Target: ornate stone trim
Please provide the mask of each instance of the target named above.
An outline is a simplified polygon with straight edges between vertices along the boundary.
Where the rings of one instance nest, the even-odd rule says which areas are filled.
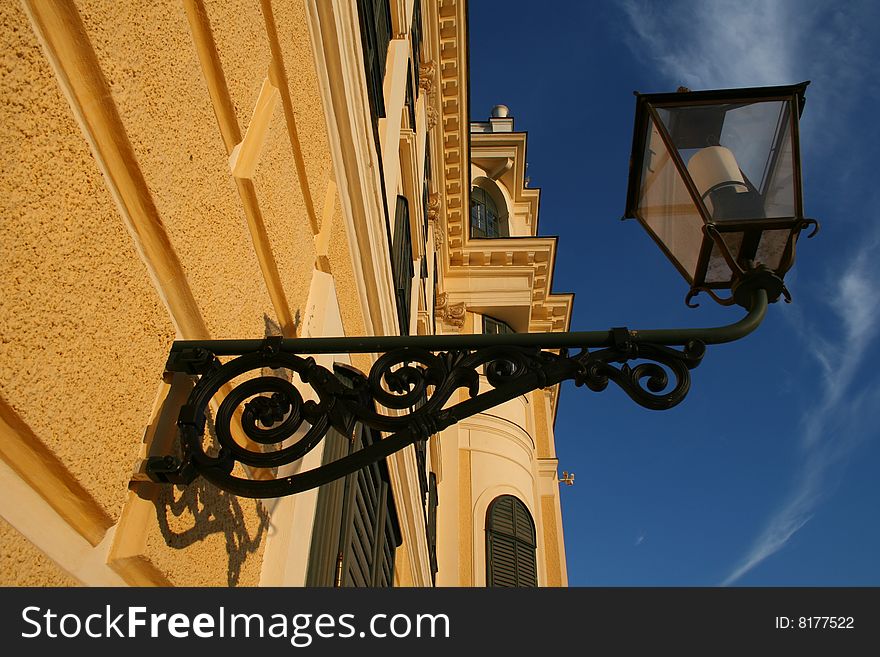
[[[452,328],[460,331],[464,324],[466,310],[464,302],[452,304],[448,304],[448,293],[443,292],[438,294],[435,300],[435,318],[440,319]]]
[[[429,221],[435,221],[439,219],[441,199],[439,193],[430,193],[428,200],[428,217]]]
[[[419,66],[419,88],[429,95],[432,93],[434,87],[436,74],[436,67],[434,62],[425,62]]]

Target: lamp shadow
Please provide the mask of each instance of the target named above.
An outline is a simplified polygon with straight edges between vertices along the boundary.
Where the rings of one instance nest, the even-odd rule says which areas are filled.
[[[198,480],[186,487],[166,486],[155,500],[158,526],[167,545],[173,549],[184,549],[202,541],[211,534],[220,533],[224,534],[228,558],[227,581],[228,586],[238,586],[242,568],[249,554],[256,552],[261,546],[270,522],[269,515],[260,502],[254,499],[254,511],[258,519],[258,525],[250,533],[244,511],[238,497],[217,489],[203,480]]]

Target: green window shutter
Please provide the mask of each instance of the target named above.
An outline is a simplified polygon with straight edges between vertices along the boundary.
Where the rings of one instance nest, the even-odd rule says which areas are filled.
[[[534,523],[526,506],[514,496],[505,495],[497,498],[490,504],[487,514],[487,586],[500,587],[537,587],[536,544]]]
[[[364,587],[393,585],[395,551],[402,541],[386,463],[382,459],[344,478],[325,485],[319,489],[306,583],[310,586],[335,586]],[[379,436],[359,425],[354,430],[353,439],[332,431],[328,433],[324,462],[329,462],[373,443]],[[362,375],[353,368],[337,364],[334,371],[349,384]]]

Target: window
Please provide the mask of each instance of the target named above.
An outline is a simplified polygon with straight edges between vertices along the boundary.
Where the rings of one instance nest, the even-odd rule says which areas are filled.
[[[418,77],[418,70],[420,62],[420,54],[422,35],[420,0],[415,0],[413,8],[413,19],[411,29],[411,40],[412,52],[411,59],[415,68],[415,73]]]
[[[436,584],[436,573],[438,572],[437,551],[437,517],[438,497],[437,480],[435,472],[430,472],[429,477],[428,502],[427,509],[427,532],[428,546],[432,575],[432,583]]]
[[[358,8],[366,78],[372,116],[375,130],[378,119],[385,116],[383,87],[387,52],[391,36],[391,25],[390,8],[387,0],[358,0]]]
[[[412,62],[408,66],[407,81],[405,97],[405,106],[407,110],[407,115],[409,119],[409,129],[415,131],[416,129],[415,102],[414,88],[412,70]]]
[[[392,272],[395,288],[400,335],[409,335],[412,278],[414,273],[408,200],[403,196],[398,196],[392,242]]]
[[[497,498],[490,504],[487,514],[487,587],[537,587],[536,548],[535,527],[527,507],[518,499],[508,494]]]
[[[401,540],[395,504],[391,491],[387,466],[383,460],[321,487],[318,494],[306,582],[307,586],[390,587],[393,583],[395,551]],[[359,425],[355,428],[353,441],[334,430],[330,431],[325,439],[324,464],[345,456],[380,439],[378,433]],[[337,364],[335,371],[349,384],[362,375],[356,370]]]
[[[391,37],[391,17],[389,0],[357,0],[361,40],[364,57],[365,78],[371,115],[374,144],[378,158],[378,169],[382,189],[385,185],[384,170],[381,155],[381,149],[378,126],[379,119],[385,117],[384,82],[387,53]],[[382,200],[386,227],[390,225],[389,200],[383,193]]]
[[[515,332],[507,323],[484,315],[483,318],[483,334],[496,335],[511,334]]]
[[[474,187],[471,192],[470,206],[471,222],[471,238],[492,238],[505,237],[509,235],[506,219],[500,216],[496,204],[487,191],[480,187]]]

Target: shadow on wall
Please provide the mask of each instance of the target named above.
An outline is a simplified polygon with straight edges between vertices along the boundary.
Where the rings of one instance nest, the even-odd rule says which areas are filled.
[[[249,516],[258,518],[258,524],[249,529],[242,503],[237,496],[225,492],[200,479],[184,488],[165,486],[155,501],[158,525],[166,544],[173,549],[183,549],[202,541],[212,534],[219,533],[225,537],[228,559],[227,582],[229,586],[238,586],[242,568],[248,556],[259,549],[269,525],[269,515],[258,500],[245,500],[249,504],[254,504],[254,514],[247,512]]]

